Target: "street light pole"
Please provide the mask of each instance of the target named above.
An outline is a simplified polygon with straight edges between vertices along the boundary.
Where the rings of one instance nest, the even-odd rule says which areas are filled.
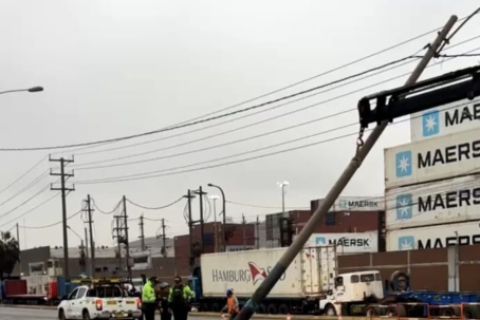
[[[217,217],[216,202],[219,198],[218,196],[214,195],[210,196],[211,197],[209,198],[213,200],[214,222],[214,252],[218,252],[218,234]]]
[[[222,198],[222,211],[223,217],[222,221],[223,227],[222,225],[223,230],[222,235],[223,247],[223,251],[226,251],[226,205],[226,199],[225,194],[223,190],[220,186],[209,183],[208,186],[211,187],[216,188],[221,192]]]
[[[285,218],[286,213],[285,206],[285,189],[289,184],[288,180],[283,182],[278,182],[277,185],[279,187],[282,189],[282,214]]]
[[[34,87],[25,89],[18,89],[8,90],[0,92],[0,94],[14,93],[17,92],[28,92],[32,93],[36,92],[40,92],[44,90],[43,87],[39,86]]]

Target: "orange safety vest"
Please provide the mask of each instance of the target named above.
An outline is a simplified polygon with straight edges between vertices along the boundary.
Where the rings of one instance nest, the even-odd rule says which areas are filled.
[[[232,296],[227,299],[228,313],[232,313],[234,312],[238,313],[239,311],[238,306],[235,305],[235,298]]]

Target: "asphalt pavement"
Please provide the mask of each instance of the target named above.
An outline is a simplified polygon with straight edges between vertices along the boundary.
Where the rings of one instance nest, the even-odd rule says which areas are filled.
[[[58,319],[56,309],[46,308],[42,309],[38,308],[30,308],[8,307],[4,307],[0,306],[0,320],[39,320],[50,319],[48,320]],[[189,320],[221,320],[220,314],[218,317],[197,317],[189,316]],[[160,315],[156,315],[156,320],[160,319]]]

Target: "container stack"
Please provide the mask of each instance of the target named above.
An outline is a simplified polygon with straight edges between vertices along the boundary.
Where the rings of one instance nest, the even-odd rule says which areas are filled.
[[[473,100],[463,100],[420,113],[411,115],[411,143],[391,148],[385,150],[385,171],[386,233],[387,251],[439,248],[457,245],[470,245],[480,243],[480,98]]]

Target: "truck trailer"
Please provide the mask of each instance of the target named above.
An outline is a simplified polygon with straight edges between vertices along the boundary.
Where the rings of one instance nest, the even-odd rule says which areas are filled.
[[[297,256],[265,299],[259,304],[257,313],[270,314],[324,314],[330,316],[388,316],[426,318],[430,316],[447,317],[461,316],[467,319],[479,318],[480,314],[478,293],[463,292],[435,292],[424,290],[411,290],[409,275],[400,271],[394,272],[388,280],[383,280],[379,270],[367,270],[338,274],[336,246],[318,246],[303,249]],[[201,265],[194,268],[189,284],[195,295],[193,306],[199,311],[218,312],[226,303],[226,291],[231,288],[239,301],[241,307],[247,302],[288,248],[270,248],[235,252],[205,254],[200,257]]]
[[[241,306],[245,303],[268,275],[275,264],[288,248],[270,248],[264,249],[206,254],[202,255],[200,261],[202,267],[196,267],[190,280],[190,285],[196,294],[195,307],[201,311],[220,311],[226,302],[226,290],[232,288]],[[333,287],[336,274],[337,257],[334,246],[318,246],[305,248],[300,252],[264,301],[260,304],[258,312],[271,314],[295,312],[305,314],[318,312],[318,301],[326,296]]]

